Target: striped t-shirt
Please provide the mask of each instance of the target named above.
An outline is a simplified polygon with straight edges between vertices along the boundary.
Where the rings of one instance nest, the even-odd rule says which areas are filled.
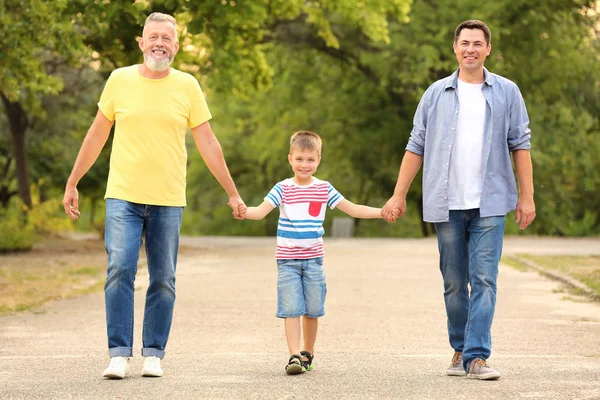
[[[312,184],[305,186],[298,185],[290,178],[276,184],[265,198],[272,206],[280,208],[280,217],[278,222],[276,259],[304,259],[322,257],[324,254],[322,237],[324,233],[323,223],[325,218],[326,205],[333,209],[345,198],[329,183],[313,177]]]

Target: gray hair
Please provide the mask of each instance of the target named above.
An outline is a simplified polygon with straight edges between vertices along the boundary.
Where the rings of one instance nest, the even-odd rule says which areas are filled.
[[[175,40],[178,41],[177,35],[176,22],[175,18],[172,16],[168,14],[157,12],[156,12],[149,14],[145,21],[144,25],[144,29],[149,22],[168,22],[174,27],[175,31]]]

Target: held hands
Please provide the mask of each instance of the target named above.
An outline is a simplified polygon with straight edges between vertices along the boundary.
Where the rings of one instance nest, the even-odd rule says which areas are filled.
[[[239,195],[229,196],[229,200],[227,204],[232,208],[232,213],[235,219],[241,220],[245,218],[245,215],[247,208],[245,204]]]
[[[75,186],[71,187],[67,186],[65,192],[63,199],[63,204],[65,212],[72,220],[78,220],[80,213],[78,209],[78,192]]]
[[[534,201],[532,196],[519,197],[516,209],[516,217],[515,221],[519,226],[521,230],[525,229],[536,217],[535,206]]]
[[[238,208],[238,212],[239,218],[236,218],[241,220],[245,219],[247,210],[248,210],[247,206],[245,204],[241,204]]]
[[[388,201],[383,208],[381,214],[383,219],[384,219],[388,222],[395,222],[397,218],[399,218],[403,216],[406,210],[406,200],[404,196],[397,195],[393,195]]]

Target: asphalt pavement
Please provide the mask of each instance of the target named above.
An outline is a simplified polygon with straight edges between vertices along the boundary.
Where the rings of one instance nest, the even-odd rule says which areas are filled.
[[[166,374],[161,378],[141,378],[141,319],[148,276],[140,272],[137,281],[133,376],[120,381],[102,379],[102,370],[108,365],[103,293],[52,303],[43,312],[0,317],[0,399],[512,399],[600,399],[600,304],[568,300],[557,288],[560,284],[533,271],[522,272],[508,266],[500,265],[497,308],[492,331],[493,349],[489,364],[504,374],[499,381],[487,382],[444,375],[453,353],[448,343],[442,282],[438,267],[436,239],[326,239],[325,267],[328,285],[326,314],[320,321],[314,370],[299,376],[287,376],[283,370],[288,358],[282,321],[275,318],[276,294],[275,238],[205,237],[182,239],[182,244],[200,249],[196,255],[182,254],[178,267],[177,296],[173,326],[163,365]],[[600,254],[600,239],[506,238],[504,254],[528,253],[545,254]]]

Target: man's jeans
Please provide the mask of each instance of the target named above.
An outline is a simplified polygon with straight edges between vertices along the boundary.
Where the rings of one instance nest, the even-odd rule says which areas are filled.
[[[108,269],[105,290],[106,311],[109,355],[132,357],[134,318],[134,284],[142,239],[145,235],[146,254],[150,281],[146,296],[142,339],[143,343],[142,356],[157,356],[163,359],[171,326],[175,295],[175,275],[179,241],[179,233],[182,217],[183,207],[172,207],[143,205],[115,199],[106,199],[105,244],[108,255]]]
[[[487,360],[491,353],[491,336],[490,332],[495,309],[498,268],[502,250],[505,221],[506,216],[499,216],[480,218],[478,208],[469,210],[450,210],[449,222],[435,223],[440,255],[440,268],[443,276],[445,301],[450,344],[455,351],[463,351],[463,363],[466,371],[471,361],[477,358]],[[468,283],[471,289],[469,294]]]

